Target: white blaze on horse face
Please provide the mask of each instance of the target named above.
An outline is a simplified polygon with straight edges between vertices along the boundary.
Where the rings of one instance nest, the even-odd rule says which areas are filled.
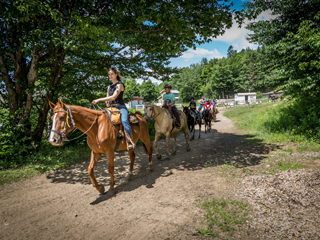
[[[52,126],[52,130],[55,130],[56,120],[57,113],[55,113],[53,120]],[[49,142],[52,142],[53,140],[54,133],[55,132],[51,131],[49,139]]]

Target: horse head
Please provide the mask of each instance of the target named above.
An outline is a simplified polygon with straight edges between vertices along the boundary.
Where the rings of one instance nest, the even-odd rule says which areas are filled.
[[[145,105],[144,112],[145,112],[144,116],[148,123],[151,120],[154,114],[154,101],[151,103],[147,102],[143,105]]]
[[[63,144],[63,141],[66,137],[69,132],[74,128],[74,124],[73,119],[71,113],[71,111],[67,105],[65,105],[58,97],[58,104],[53,104],[50,100],[49,103],[50,106],[53,110],[53,114],[51,118],[53,122],[49,140],[50,143],[55,146],[59,146]]]
[[[187,116],[189,113],[189,108],[182,105],[183,109],[183,111]]]

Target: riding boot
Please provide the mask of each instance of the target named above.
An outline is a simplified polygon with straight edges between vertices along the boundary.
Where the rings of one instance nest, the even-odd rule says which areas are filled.
[[[128,151],[132,151],[134,150],[136,146],[133,141],[133,137],[132,133],[130,136],[127,132],[128,131],[123,131],[125,132],[125,136],[127,144],[127,149]]]

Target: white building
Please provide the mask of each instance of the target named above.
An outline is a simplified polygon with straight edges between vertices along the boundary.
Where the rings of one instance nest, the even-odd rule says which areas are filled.
[[[248,102],[256,102],[256,93],[254,92],[250,92],[252,93],[239,93],[235,94],[235,100],[236,104],[246,104]]]

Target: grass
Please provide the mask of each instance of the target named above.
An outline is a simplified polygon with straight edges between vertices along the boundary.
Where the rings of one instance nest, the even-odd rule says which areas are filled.
[[[21,166],[12,166],[11,168],[2,170],[0,172],[0,185],[7,183],[10,183],[33,177],[33,176],[41,174],[48,171],[61,169],[69,166],[73,164],[78,162],[89,161],[91,151],[89,147],[81,145],[76,146],[72,145],[59,147],[54,147],[50,145],[44,145],[40,151],[35,153],[30,156],[26,157],[25,164]]]
[[[259,105],[255,105],[250,109],[246,107],[242,106],[235,109],[229,109],[224,112],[224,116],[228,117],[235,122],[237,127],[241,130],[249,131],[254,137],[246,141],[245,144],[254,144],[258,143],[262,139],[264,143],[279,143],[283,144],[294,143],[299,143],[294,149],[287,149],[292,152],[296,151],[298,152],[313,151],[320,151],[320,145],[318,140],[312,139],[305,135],[301,134],[296,134],[294,130],[289,130],[293,127],[288,127],[286,130],[281,127],[285,124],[283,118],[279,117],[288,105],[288,103],[284,102],[278,102],[277,104],[271,103],[265,103],[263,106]],[[294,126],[294,127],[299,128],[299,126]]]
[[[220,237],[221,233],[228,233],[231,237],[236,230],[241,230],[241,226],[249,220],[248,216],[249,210],[249,205],[240,201],[233,200],[227,199],[220,199],[214,198],[209,201],[205,201],[201,203],[201,207],[206,211],[205,216],[207,220],[207,225],[208,225],[206,229],[200,228],[199,227],[197,235],[214,238],[216,237]]]

